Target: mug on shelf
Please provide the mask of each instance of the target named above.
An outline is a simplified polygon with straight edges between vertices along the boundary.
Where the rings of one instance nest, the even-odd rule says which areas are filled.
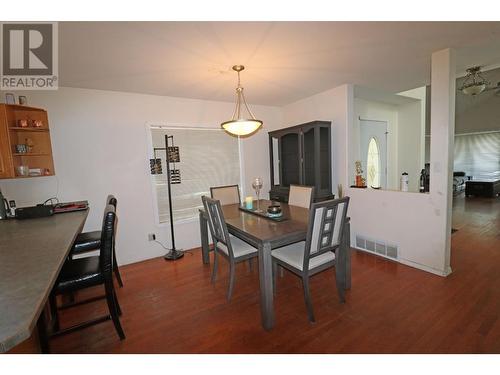
[[[32,139],[30,138],[25,138],[26,150],[27,153],[29,153],[33,152],[34,145],[35,145]]]
[[[31,169],[30,167],[29,172],[29,176],[39,176],[43,175],[43,168],[35,168]]]
[[[33,125],[35,128],[39,128],[43,127],[43,123],[42,120],[33,120]]]
[[[22,154],[27,153],[27,145],[25,144],[17,144],[16,143],[15,148],[16,153]]]
[[[21,166],[16,166],[16,172],[18,176],[28,176],[29,174],[29,166],[23,165],[19,165]]]
[[[21,119],[19,120],[18,121],[18,127],[24,128],[28,127],[29,123],[27,119]]]

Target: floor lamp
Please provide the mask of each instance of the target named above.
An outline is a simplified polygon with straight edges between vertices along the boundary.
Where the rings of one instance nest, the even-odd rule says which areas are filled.
[[[154,148],[154,159],[150,159],[151,174],[162,174],[161,159],[156,157],[156,152],[162,150],[166,151],[167,180],[168,192],[169,211],[172,247],[164,257],[165,260],[176,260],[185,256],[181,249],[176,249],[175,240],[172,200],[171,187],[172,184],[181,184],[180,170],[175,168],[175,163],[181,162],[180,161],[179,147],[173,145],[173,136],[165,135],[165,148]],[[170,168],[170,163],[173,163],[173,169]],[[171,140],[172,146],[169,146],[169,140]]]

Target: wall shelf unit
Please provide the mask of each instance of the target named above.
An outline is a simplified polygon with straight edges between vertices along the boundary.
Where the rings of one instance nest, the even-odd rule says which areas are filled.
[[[17,105],[0,104],[0,179],[23,178],[50,176],[55,174],[53,160],[49,125],[47,112],[43,109],[25,106]],[[18,168],[25,165],[28,169],[32,169],[40,170],[41,175],[21,175]],[[25,145],[27,152],[19,152],[15,145]],[[23,121],[28,126],[20,126]],[[34,127],[36,122],[40,127]]]

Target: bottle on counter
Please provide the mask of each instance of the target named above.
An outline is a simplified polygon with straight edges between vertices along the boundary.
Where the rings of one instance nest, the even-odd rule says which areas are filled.
[[[422,169],[421,172],[419,183],[419,189],[420,193],[424,193],[425,191],[425,186],[426,174],[425,169]]]
[[[406,192],[408,191],[408,187],[409,183],[408,173],[407,172],[403,172],[401,177],[400,184],[400,190]]]

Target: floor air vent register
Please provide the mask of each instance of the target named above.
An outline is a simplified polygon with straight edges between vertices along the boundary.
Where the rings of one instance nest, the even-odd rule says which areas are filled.
[[[358,234],[355,238],[355,244],[356,248],[370,252],[374,254],[378,255],[392,259],[398,259],[398,245],[380,240],[376,240]]]

